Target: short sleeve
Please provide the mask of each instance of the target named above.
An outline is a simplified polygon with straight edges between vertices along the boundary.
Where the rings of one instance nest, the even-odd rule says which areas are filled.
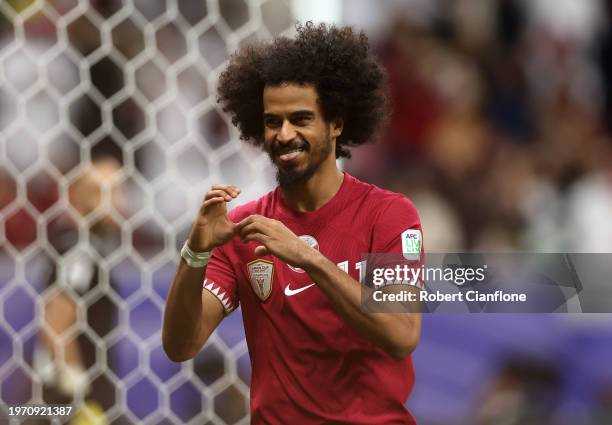
[[[399,258],[411,267],[418,268],[424,265],[424,254],[423,237],[421,223],[416,208],[412,202],[403,196],[398,196],[388,201],[374,223],[371,248],[372,253],[385,254],[396,254],[392,258]],[[424,288],[423,282],[419,281],[417,286]]]
[[[226,252],[227,245],[217,248],[212,251],[212,255],[206,268],[203,289],[207,290],[211,293],[220,301],[224,308],[226,314],[230,313],[238,307],[239,303],[237,288],[237,283],[236,274],[231,262]]]

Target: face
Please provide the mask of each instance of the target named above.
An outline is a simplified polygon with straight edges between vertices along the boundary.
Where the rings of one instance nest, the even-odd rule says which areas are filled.
[[[277,176],[280,186],[286,187],[307,181],[311,177],[325,164],[331,164],[335,167],[335,140],[341,133],[341,124],[337,122],[327,123],[323,117],[318,101],[318,94],[313,85],[282,84],[278,86],[266,86],[263,94],[264,118],[264,138],[265,148],[273,162],[277,167]]]

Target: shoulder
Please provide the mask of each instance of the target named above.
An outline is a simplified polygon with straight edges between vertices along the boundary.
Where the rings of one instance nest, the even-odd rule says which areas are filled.
[[[389,217],[400,216],[406,218],[413,218],[418,220],[418,212],[416,207],[412,201],[404,195],[386,190],[387,193],[381,198],[383,200],[380,202],[381,206],[379,210],[379,217]]]
[[[367,209],[371,223],[371,237],[370,248],[371,252],[388,253],[403,253],[405,258],[408,254],[413,255],[413,251],[422,252],[422,226],[415,204],[404,195],[372,185],[368,194],[369,204]],[[413,239],[417,242],[410,244]]]
[[[376,212],[376,216],[374,219],[375,228],[380,230],[384,229],[388,231],[392,229],[404,231],[408,229],[421,229],[421,221],[417,209],[411,200],[401,194],[391,192],[382,198],[384,201]]]
[[[418,214],[417,209],[413,202],[403,194],[384,189],[372,184],[366,183],[354,178],[355,182],[354,186],[356,190],[362,193],[364,206],[366,211],[370,211],[371,217],[375,222],[381,219],[388,219],[396,217],[400,218],[404,221],[412,219],[418,220]]]

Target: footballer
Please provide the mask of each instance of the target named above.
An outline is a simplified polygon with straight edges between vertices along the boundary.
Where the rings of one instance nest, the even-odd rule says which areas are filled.
[[[420,337],[421,318],[419,313],[370,313],[361,307],[360,263],[364,253],[405,254],[404,236],[417,237],[422,251],[420,219],[413,204],[402,195],[366,183],[338,169],[336,158],[349,157],[351,148],[370,141],[387,116],[384,72],[370,53],[366,36],[348,27],[309,23],[298,26],[295,38],[278,37],[269,43],[248,46],[232,56],[218,83],[218,100],[240,132],[242,139],[266,150],[277,173],[278,187],[256,201],[234,207],[228,214],[227,203],[239,201],[240,188],[229,184],[216,184],[206,193],[181,253],[182,257],[167,298],[163,327],[163,345],[168,356],[176,362],[193,358],[225,316],[240,306],[252,368],[250,411],[252,424],[416,424],[405,405],[415,380],[411,357]]]

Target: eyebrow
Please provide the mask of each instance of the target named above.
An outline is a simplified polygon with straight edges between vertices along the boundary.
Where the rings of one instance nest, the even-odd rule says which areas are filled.
[[[309,117],[314,117],[315,113],[313,111],[309,110],[297,110],[299,111],[292,112],[289,116],[289,118],[299,118],[306,117],[311,118]],[[264,119],[269,118],[276,118],[280,116],[280,115],[275,114],[271,113],[264,113]]]

